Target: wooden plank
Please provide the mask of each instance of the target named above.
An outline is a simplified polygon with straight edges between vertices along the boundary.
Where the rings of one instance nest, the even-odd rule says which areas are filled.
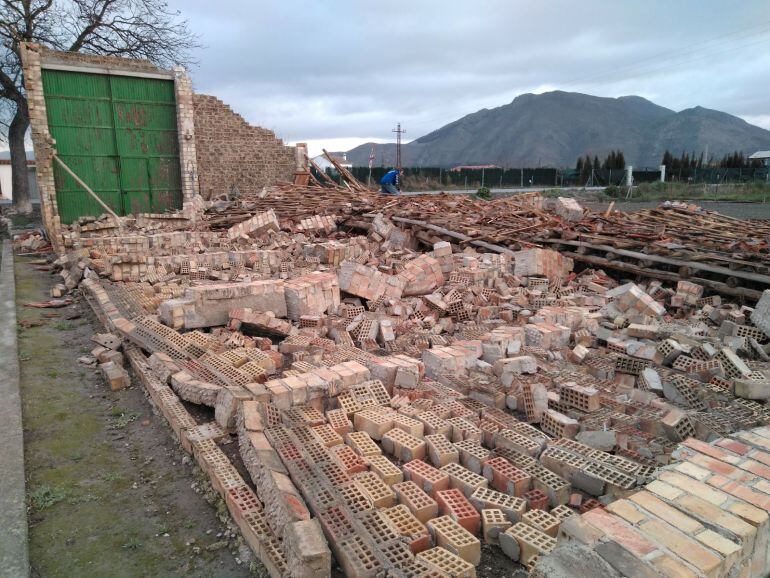
[[[572,258],[576,261],[588,263],[602,267],[636,274],[643,277],[654,278],[674,283],[683,279],[675,273],[642,267],[628,263],[613,261],[598,256],[586,255],[568,251],[561,251],[561,254]],[[697,278],[690,278],[689,280],[710,288],[720,293],[747,298],[756,301],[762,296],[761,291],[740,287],[731,287],[724,283],[707,279]]]
[[[737,277],[756,282],[770,285],[770,276],[729,269],[722,267],[714,266],[693,261],[685,261],[677,259],[650,254],[641,253],[634,251],[630,251],[606,245],[596,245],[581,241],[574,241],[559,239],[544,239],[540,241],[547,243],[568,245],[578,247],[584,247],[600,251],[605,251],[620,255],[637,259],[657,262],[679,267],[688,267],[692,269],[704,271],[724,275],[730,277]]]

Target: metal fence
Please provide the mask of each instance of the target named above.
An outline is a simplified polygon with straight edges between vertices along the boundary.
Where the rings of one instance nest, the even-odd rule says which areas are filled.
[[[498,188],[580,186],[619,186],[625,184],[626,174],[625,169],[601,169],[582,174],[574,169],[536,168],[520,168],[470,169],[454,170],[435,167],[404,167],[404,174],[411,179],[423,179],[425,183],[438,187],[444,186],[458,188],[477,189],[481,187]],[[768,167],[756,168],[692,168],[666,171],[666,181],[718,184],[725,183],[753,182],[768,183]],[[632,171],[634,184],[649,183],[661,180],[659,168],[652,169],[646,168]],[[350,170],[356,178],[365,183],[370,175],[368,167],[354,167]],[[383,167],[373,167],[371,171],[371,184],[376,185],[388,169]]]

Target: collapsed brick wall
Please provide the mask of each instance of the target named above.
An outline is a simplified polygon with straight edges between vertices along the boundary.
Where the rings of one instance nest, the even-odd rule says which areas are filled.
[[[292,180],[295,167],[295,148],[284,144],[272,131],[251,125],[216,97],[196,94],[193,101],[199,183],[200,194],[206,199],[229,192],[235,187],[241,193],[258,192],[262,187],[275,184],[279,180]]]

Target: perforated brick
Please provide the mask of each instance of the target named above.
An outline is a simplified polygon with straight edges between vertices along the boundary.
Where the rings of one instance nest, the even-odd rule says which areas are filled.
[[[465,440],[472,440],[481,443],[481,430],[475,425],[466,419],[458,416],[446,420],[451,426],[451,433],[450,440],[455,443]],[[467,412],[471,411],[463,407],[462,409]]]
[[[410,548],[414,554],[418,553],[425,550],[430,547],[430,538],[427,527],[418,519],[417,519],[404,504],[399,505],[383,510],[383,514],[387,517],[394,526],[400,535],[407,538]]]
[[[438,503],[426,493],[412,481],[406,481],[395,485],[394,484],[393,489],[396,493],[398,497],[399,503],[405,505],[409,510],[420,522],[425,523],[438,515]]]
[[[373,472],[364,472],[354,476],[354,480],[358,483],[363,491],[377,508],[388,507],[395,505],[396,499],[396,494],[378,475]]]
[[[434,538],[437,545],[457,554],[461,558],[475,566],[480,563],[481,553],[481,545],[479,540],[472,534],[450,517],[445,515],[431,520],[427,524],[430,531]]]
[[[533,557],[550,553],[556,545],[555,539],[520,521],[512,526],[504,532],[505,535],[515,540],[519,547],[519,559],[525,565],[529,563]],[[499,539],[503,542],[503,535]]]
[[[417,558],[423,561],[429,566],[444,575],[452,576],[454,578],[476,578],[475,566],[442,547],[438,546],[417,554]]]
[[[335,544],[350,536],[355,532],[355,528],[346,508],[335,505],[322,510],[318,515],[319,521],[328,541]]]
[[[379,544],[378,548],[384,558],[385,567],[401,570],[411,567],[415,560],[414,555],[409,546],[399,539],[393,541]]]
[[[526,511],[522,517],[522,521],[529,525],[554,538],[556,538],[560,524],[560,520],[546,511],[538,509]]]
[[[357,517],[371,539],[373,544],[381,548],[384,543],[397,540],[401,537],[396,528],[382,510],[372,510]]]
[[[480,487],[486,488],[489,485],[487,479],[482,476],[471,471],[456,463],[449,463],[440,470],[449,476],[450,483],[450,487],[460,489],[465,496],[471,496],[475,490]]]
[[[345,438],[345,443],[351,447],[357,454],[367,458],[372,456],[381,455],[381,449],[372,439],[369,434],[363,431],[361,431],[348,433]]]
[[[501,447],[511,449],[518,452],[533,456],[538,454],[542,447],[542,443],[531,438],[509,429],[503,429],[496,433],[494,437],[495,444],[495,448]]]
[[[403,470],[405,478],[412,481],[423,490],[430,495],[434,496],[436,491],[449,489],[450,485],[450,480],[448,474],[432,466],[421,460],[415,460],[405,464]]]
[[[561,385],[559,390],[560,402],[584,412],[591,413],[599,410],[601,406],[599,391],[593,388],[581,386],[573,383],[566,383]]]
[[[550,514],[554,517],[561,522],[572,516],[576,514],[575,510],[566,505],[561,504],[551,509]]]
[[[548,498],[544,492],[538,489],[534,489],[522,495],[522,498],[527,502],[529,510],[536,509],[545,509],[548,504]]]
[[[328,447],[331,447],[335,445],[339,445],[343,443],[343,438],[328,424],[325,423],[320,425],[314,426],[314,429],[321,439],[324,444]]]
[[[531,489],[531,476],[514,466],[507,460],[501,456],[495,456],[487,460],[483,468],[483,474],[493,488],[498,491],[516,496],[520,496]]]
[[[385,412],[372,408],[355,412],[353,419],[356,431],[364,431],[370,435],[375,440],[382,440],[384,435],[393,428],[393,418],[396,413],[390,412]]]
[[[439,513],[443,515],[449,515],[451,518],[470,532],[475,535],[479,534],[481,520],[478,512],[467,498],[458,489],[450,489],[442,491],[436,493],[436,500],[439,506]]]
[[[353,451],[348,445],[338,445],[329,448],[329,452],[335,461],[346,474],[351,475],[360,472],[364,472],[368,470],[367,464],[361,456]]]
[[[441,467],[449,463],[455,462],[459,462],[459,450],[449,441],[445,435],[440,434],[425,435],[427,454],[432,464],[437,467]]]
[[[425,441],[411,435],[400,429],[393,428],[382,437],[382,446],[385,451],[402,461],[407,462],[413,460],[423,460],[426,456],[426,445]]]
[[[374,505],[369,497],[357,482],[352,481],[343,485],[337,486],[337,492],[342,499],[354,514],[361,514],[373,509]]]
[[[373,577],[378,575],[382,570],[382,564],[378,559],[372,547],[359,535],[353,535],[338,543],[338,549],[337,558],[344,571],[347,576]]]
[[[326,417],[330,426],[341,436],[344,438],[345,435],[353,429],[353,425],[348,418],[344,409],[334,409],[326,412]]]
[[[424,424],[418,420],[399,413],[394,416],[393,421],[394,427],[400,429],[418,439],[422,439],[424,435]]]
[[[508,519],[512,522],[516,522],[520,520],[527,507],[527,503],[524,499],[486,488],[477,488],[470,497],[469,500],[476,509],[480,511],[484,509],[498,509],[504,512]]]
[[[512,524],[504,512],[499,509],[488,508],[481,510],[482,529],[483,541],[488,544],[499,545],[499,534],[506,531]]]
[[[464,467],[477,474],[481,474],[483,466],[489,457],[490,451],[482,447],[478,441],[472,440],[464,440],[453,445],[459,450],[460,458],[460,464]]]

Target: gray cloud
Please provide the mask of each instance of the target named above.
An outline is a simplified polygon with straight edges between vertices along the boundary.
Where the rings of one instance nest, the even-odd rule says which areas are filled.
[[[723,110],[770,128],[770,114],[766,96],[770,90],[770,12],[765,1],[749,1],[734,5],[712,0],[675,2],[658,0],[612,2],[559,0],[535,2],[492,0],[461,2],[454,0],[395,0],[367,1],[325,0],[321,2],[226,0],[172,0],[171,4],[183,12],[206,47],[196,55],[201,64],[191,71],[197,91],[219,96],[251,122],[273,129],[286,140],[391,139],[393,126],[400,120],[413,139],[480,108],[504,105],[520,93],[559,89],[606,96],[637,94],[676,111],[698,105]]]

